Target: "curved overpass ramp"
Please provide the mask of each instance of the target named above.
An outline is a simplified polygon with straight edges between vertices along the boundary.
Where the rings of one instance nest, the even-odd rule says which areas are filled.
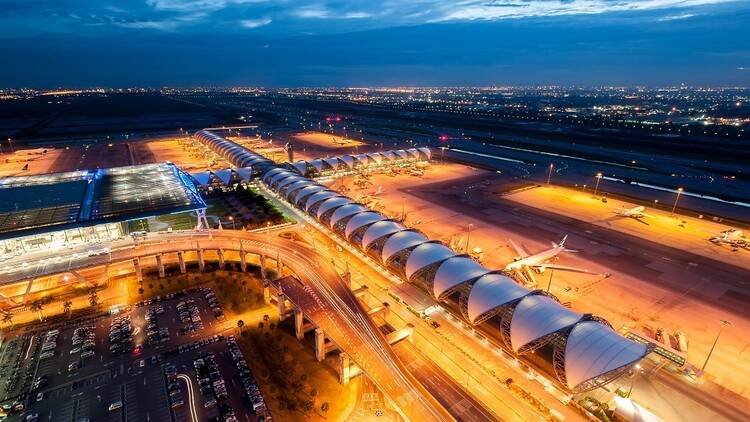
[[[209,237],[206,232],[186,231],[172,234],[153,235],[138,244],[129,243],[113,248],[106,254],[82,257],[78,260],[50,264],[41,269],[35,267],[33,276],[37,277],[91,267],[180,252],[202,250],[242,251],[250,254],[274,256],[278,253],[280,260],[297,275],[310,299],[318,305],[310,317],[336,345],[349,354],[351,358],[377,385],[406,419],[414,421],[448,421],[454,419],[410,373],[396,356],[387,341],[362,307],[343,279],[328,262],[310,248],[299,243],[263,234],[235,231],[213,231]],[[24,278],[24,271],[0,276],[2,282]]]

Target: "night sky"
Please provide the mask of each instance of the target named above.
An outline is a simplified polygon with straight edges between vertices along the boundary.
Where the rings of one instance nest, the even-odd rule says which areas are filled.
[[[438,0],[384,1],[142,0],[0,0],[0,87],[148,87],[231,86],[442,86],[550,84],[561,85],[695,85],[750,86],[750,1],[692,0]]]

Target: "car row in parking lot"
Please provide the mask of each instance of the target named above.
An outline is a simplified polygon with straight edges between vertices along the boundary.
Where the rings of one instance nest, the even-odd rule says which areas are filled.
[[[120,317],[113,318],[111,323],[109,336],[110,344],[109,351],[115,355],[130,353],[134,348],[132,337],[133,329],[130,315],[127,314]]]
[[[199,310],[195,303],[195,299],[189,298],[187,300],[178,302],[176,307],[181,323],[187,324],[179,330],[182,335],[202,330],[204,327],[203,323],[201,319]]]
[[[266,411],[266,406],[265,401],[260,391],[257,383],[248,367],[247,363],[234,336],[229,336],[227,340],[227,347],[240,376],[240,381],[254,412],[262,416]]]
[[[204,295],[204,296],[208,303],[211,308],[212,312],[217,319],[222,320],[224,319],[224,313],[222,308],[216,296],[214,291],[209,287],[202,287],[200,288]]]
[[[59,334],[59,330],[55,330],[49,331],[44,338],[41,349],[41,354],[39,355],[39,359],[49,359],[55,355],[55,350],[57,347],[57,338]]]
[[[235,413],[227,399],[229,398],[226,383],[221,373],[213,351],[206,353],[201,353],[202,357],[195,359],[193,363],[198,380],[199,388],[201,394],[210,398],[202,404],[205,408],[217,406],[221,419],[225,422],[238,422]]]
[[[157,305],[148,309],[145,314],[146,326],[146,340],[148,345],[154,345],[169,342],[170,340],[170,335],[167,327],[159,327],[157,316],[164,313],[164,309],[162,305]]]

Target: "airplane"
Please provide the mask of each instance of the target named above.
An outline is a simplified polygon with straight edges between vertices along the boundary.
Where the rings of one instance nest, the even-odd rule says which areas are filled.
[[[552,247],[534,254],[530,254],[527,250],[518,246],[511,238],[509,241],[518,254],[514,261],[505,266],[505,271],[519,274],[535,285],[537,284],[533,273],[541,274],[547,269],[549,269],[594,274],[587,270],[564,266],[557,265],[551,262],[560,252],[579,252],[579,250],[566,248],[565,243],[568,237],[566,234],[559,243],[552,242]],[[604,274],[607,277],[611,274]]]
[[[715,236],[709,239],[712,242],[719,245],[724,244],[729,244],[731,247],[736,248],[741,247],[745,248],[750,246],[750,243],[747,238],[741,230],[731,228],[721,232],[720,235]]]
[[[645,213],[645,206],[638,206],[629,209],[623,208],[618,211],[613,211],[617,216],[624,217],[634,218],[635,220],[644,224],[648,225],[650,224],[640,219],[644,217],[653,217],[653,216]]]

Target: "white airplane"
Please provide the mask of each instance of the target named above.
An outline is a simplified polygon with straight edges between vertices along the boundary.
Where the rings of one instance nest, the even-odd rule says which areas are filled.
[[[627,209],[623,207],[620,211],[613,211],[617,216],[624,217],[634,218],[635,220],[644,224],[649,225],[648,223],[642,220],[642,218],[647,217],[654,217],[644,212],[646,207],[642,206],[635,206],[637,207]]]
[[[594,274],[587,270],[553,264],[551,260],[562,252],[579,252],[574,249],[569,249],[564,246],[567,235],[558,243],[553,242],[551,248],[539,252],[535,254],[531,254],[523,248],[518,246],[512,239],[508,239],[518,254],[514,261],[510,263],[505,267],[505,271],[518,273],[529,280],[532,284],[537,284],[533,272],[540,274],[549,268],[558,270]],[[609,274],[604,275],[609,277]]]
[[[750,246],[750,243],[747,238],[741,230],[731,228],[721,232],[720,235],[708,239],[712,242],[716,244],[728,244],[733,248]]]

